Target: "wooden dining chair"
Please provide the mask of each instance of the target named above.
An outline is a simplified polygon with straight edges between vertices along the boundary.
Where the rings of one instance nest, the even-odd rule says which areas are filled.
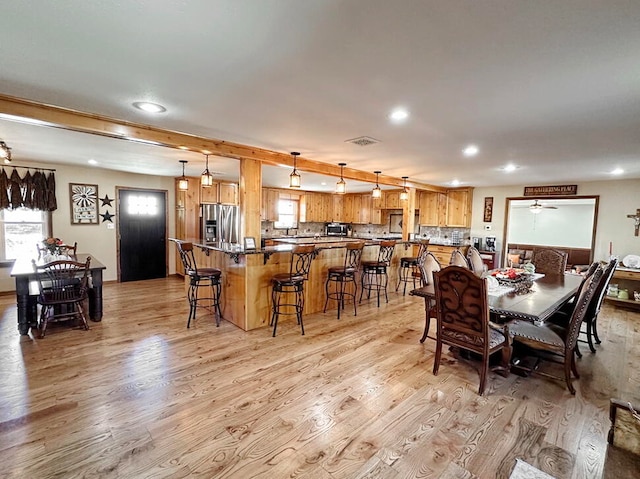
[[[568,254],[565,252],[551,248],[537,248],[533,250],[531,262],[534,264],[536,273],[559,275],[564,274],[566,269]]]
[[[524,367],[522,362],[516,359],[516,364],[524,370],[530,373],[537,373],[553,378],[562,379],[539,370],[538,365],[542,359],[559,363],[564,365],[564,379],[571,394],[575,394],[575,389],[572,383],[572,373],[575,378],[580,378],[575,364],[576,346],[581,324],[585,317],[604,270],[599,268],[589,277],[585,281],[581,289],[569,322],[565,327],[560,326],[552,317],[541,325],[535,325],[525,320],[518,320],[511,323],[509,329],[513,342],[514,353],[521,347],[521,353],[529,353],[537,358],[533,367]]]
[[[506,324],[501,327],[492,324],[489,319],[489,311],[485,279],[478,277],[468,269],[453,265],[434,273],[434,281],[437,324],[436,349],[434,361],[433,374],[438,375],[443,345],[448,345],[474,353],[481,358],[479,394],[483,395],[489,368],[490,355],[500,351],[502,355],[502,362],[496,369],[508,376],[511,351],[509,336],[509,328]]]
[[[32,262],[38,283],[39,291],[36,302],[42,306],[39,320],[40,338],[44,337],[49,322],[67,320],[79,318],[85,330],[89,329],[85,312],[88,295],[88,275],[91,258],[89,255],[84,263],[67,260],[58,260],[39,266],[34,259]]]
[[[75,243],[73,245],[67,244],[61,245],[60,248],[61,253],[65,254],[69,256],[75,256],[77,253],[77,242],[73,242]]]

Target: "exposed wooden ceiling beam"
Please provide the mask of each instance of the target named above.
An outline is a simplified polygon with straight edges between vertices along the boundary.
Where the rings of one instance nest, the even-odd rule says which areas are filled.
[[[293,167],[293,160],[290,155],[256,147],[193,135],[107,117],[4,95],[0,95],[0,117],[10,120],[19,121],[50,127],[98,135],[123,140],[145,143],[150,143],[166,147],[183,149],[230,158],[239,159],[243,158],[257,160],[269,165],[280,166],[284,165]],[[296,164],[299,170],[339,177],[341,172],[339,166],[299,157]],[[343,178],[373,183],[377,181],[374,173],[344,167]],[[444,187],[408,181],[406,186],[420,189],[434,191],[446,191]],[[402,187],[403,179],[382,175],[378,179],[379,184]]]

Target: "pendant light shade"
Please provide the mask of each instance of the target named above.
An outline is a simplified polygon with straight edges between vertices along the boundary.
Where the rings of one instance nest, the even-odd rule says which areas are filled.
[[[293,163],[294,167],[292,172],[290,175],[290,179],[289,188],[300,188],[301,184],[301,178],[296,168],[297,164],[297,157],[301,154],[298,152],[290,152],[293,157]]]
[[[186,160],[179,160],[180,163],[182,163],[182,176],[178,181],[178,189],[182,191],[184,191],[188,190],[188,180],[185,176],[185,166],[188,161]]]
[[[381,172],[382,171],[373,171],[376,175],[376,185],[375,187],[372,191],[372,198],[377,199],[381,198],[382,195],[381,190],[378,184],[378,177]]]
[[[409,193],[406,186],[406,180],[408,179],[407,175],[402,177],[403,181],[403,189],[401,193],[400,194],[400,200],[404,201],[408,200],[409,196]]]
[[[206,158],[206,167],[201,176],[201,186],[204,187],[211,187],[213,184],[213,177],[209,171],[208,166],[208,159],[209,155],[207,153]]]
[[[345,194],[346,192],[346,183],[343,178],[343,170],[345,165],[346,167],[346,163],[338,163],[341,168],[340,179],[336,184],[336,188],[335,193],[338,194]]]

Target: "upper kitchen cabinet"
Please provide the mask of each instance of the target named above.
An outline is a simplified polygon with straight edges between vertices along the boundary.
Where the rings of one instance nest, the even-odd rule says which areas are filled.
[[[210,187],[206,187],[200,186],[200,203],[218,203],[219,193],[219,185],[217,182],[213,182],[213,183]]]
[[[397,190],[393,190],[389,191],[384,191],[384,201],[386,209],[402,209],[402,202],[400,199],[400,195],[401,191]]]
[[[449,190],[447,193],[446,226],[451,227],[471,227],[472,196],[473,188],[459,188],[461,189]]]
[[[301,213],[300,217],[302,222],[326,222],[330,221],[333,213],[333,204],[332,195],[324,193],[305,192],[303,197],[301,200]]]
[[[219,203],[223,204],[234,205],[238,204],[238,183],[232,183],[220,182],[219,185]]]
[[[425,226],[456,227],[470,227],[471,223],[472,197],[472,188],[449,189],[446,193],[427,191],[421,191],[419,197],[419,224]]]
[[[343,222],[345,217],[344,212],[344,197],[347,195],[343,195],[333,194],[332,197],[333,208],[332,215],[332,221],[337,222]]]
[[[278,204],[280,192],[276,189],[268,188],[262,188],[262,210],[261,219],[264,221],[278,221]]]
[[[446,194],[438,192],[426,191],[420,191],[419,198],[419,203],[418,207],[419,211],[419,224],[425,226],[445,226],[446,222],[446,215],[447,199]]]
[[[238,205],[238,183],[215,182],[209,187],[200,187],[200,203],[218,203],[232,205]]]

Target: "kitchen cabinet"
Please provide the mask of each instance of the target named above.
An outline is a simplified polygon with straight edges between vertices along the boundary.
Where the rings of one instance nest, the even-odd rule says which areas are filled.
[[[209,187],[200,187],[200,203],[218,203],[232,205],[238,205],[238,183],[219,182],[215,182]]]
[[[238,184],[232,183],[221,182],[218,187],[219,191],[219,203],[223,204],[232,205],[238,205]]]
[[[445,226],[446,220],[446,210],[447,202],[446,194],[438,192],[426,191],[421,191],[419,197],[419,224],[425,226]]]
[[[421,191],[419,197],[419,224],[425,226],[458,227],[470,227],[471,221],[472,199],[472,188],[449,189],[446,193],[427,191]]]
[[[175,220],[175,237],[182,239],[192,238],[196,239],[200,237],[199,205],[200,201],[200,189],[199,178],[189,178],[189,185],[188,190],[184,191],[178,189],[178,182],[180,178],[175,178],[175,207],[176,211]],[[184,274],[182,262],[180,256],[176,253],[175,264],[177,273],[182,275]]]
[[[402,201],[400,200],[400,196],[401,190],[388,190],[383,192],[385,205],[385,209],[402,209]]]
[[[216,181],[209,187],[204,187],[200,186],[200,203],[218,203],[219,199],[219,185]]]
[[[344,215],[343,202],[346,195],[342,195],[334,194],[332,197],[332,207],[333,205],[332,212],[333,210],[332,217],[332,222],[344,222]]]
[[[261,206],[262,204],[261,219],[264,221],[277,221],[278,217],[278,204],[280,192],[276,189],[266,188],[262,188],[262,199]]]
[[[463,188],[461,189],[451,190],[447,191],[446,226],[451,227],[471,227],[472,195],[472,188]]]
[[[303,197],[304,201],[301,201],[301,214],[300,218],[302,222],[330,222],[333,214],[333,205],[332,196],[329,194],[321,193],[305,192]]]

